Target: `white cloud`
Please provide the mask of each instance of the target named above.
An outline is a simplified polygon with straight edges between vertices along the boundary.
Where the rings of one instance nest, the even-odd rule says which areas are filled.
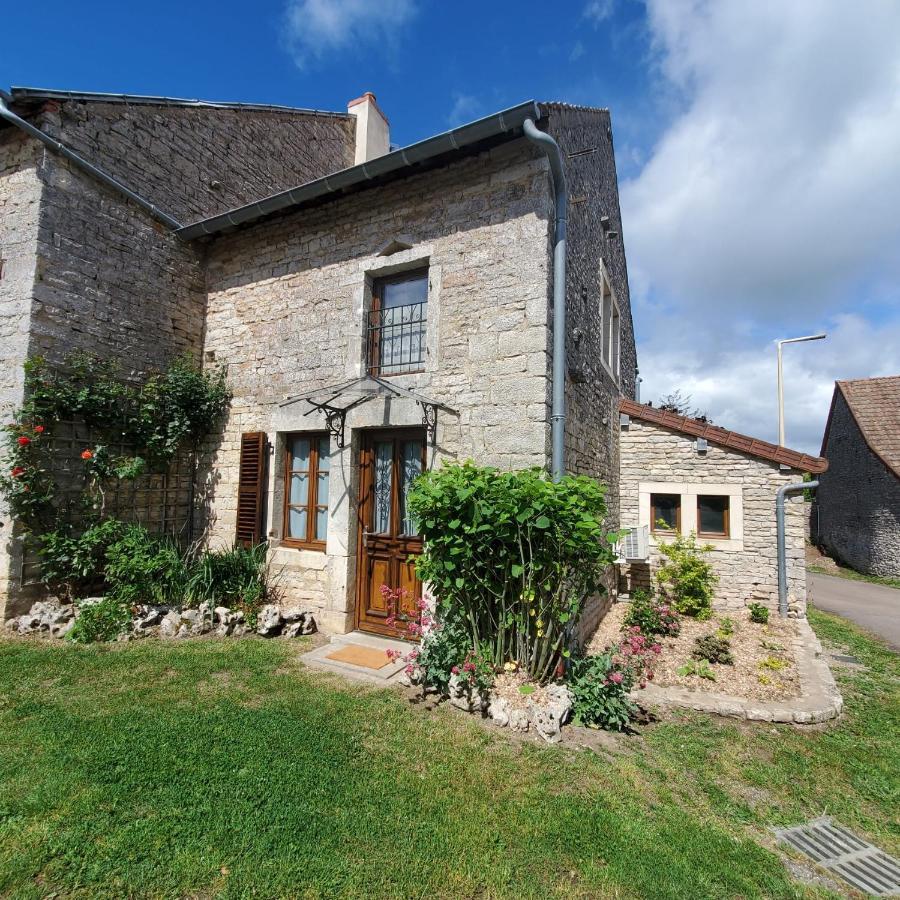
[[[610,18],[614,12],[614,0],[591,0],[586,5],[583,11],[583,16],[591,20],[597,25]]]
[[[569,59],[573,62],[578,60],[584,55],[586,51],[583,44],[579,39],[572,48]]]
[[[785,350],[794,378],[788,392],[788,441],[816,451],[834,379],[900,372],[900,66],[900,3],[870,0],[851,5],[813,0],[745,3],[734,0],[648,0],[648,16],[662,92],[679,92],[681,108],[637,177],[623,185],[622,198],[642,371],[647,377],[647,400],[679,387],[723,425],[774,438],[775,410],[773,339],[833,327],[832,340]]]
[[[285,41],[298,67],[304,68],[312,62],[319,61],[331,53],[349,48],[369,48],[380,43],[391,43],[396,40],[397,32],[410,22],[417,12],[415,0],[380,0],[376,3],[369,0],[289,0],[286,9],[286,26]]]
[[[465,123],[476,119],[481,107],[480,102],[473,96],[457,92],[453,94],[454,102],[447,119],[448,123],[452,128]]]

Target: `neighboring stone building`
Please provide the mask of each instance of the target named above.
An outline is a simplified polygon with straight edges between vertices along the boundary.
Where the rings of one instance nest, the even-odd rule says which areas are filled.
[[[669,540],[672,532],[698,535],[698,542],[713,546],[710,559],[720,580],[716,593],[720,607],[738,610],[750,602],[761,602],[777,610],[778,592],[776,526],[776,492],[783,485],[799,482],[805,472],[821,474],[828,465],[825,460],[742,435],[707,423],[626,399],[621,402],[620,444],[621,466],[619,489],[622,527],[643,526],[649,529],[650,554],[646,563],[633,562],[623,568],[627,588],[648,585],[661,557],[657,544]],[[805,543],[806,504],[802,494],[787,495],[786,505],[787,576],[789,606],[793,615],[804,615],[806,602]]]
[[[829,470],[822,476],[811,518],[812,539],[839,562],[866,574],[900,577],[900,380],[899,376],[836,382],[821,451],[829,464]]]
[[[387,121],[371,94],[351,103],[346,114],[264,107],[14,89],[6,98],[14,127],[0,127],[0,319],[5,330],[3,397],[10,406],[21,402],[21,362],[38,353],[61,365],[72,350],[87,350],[136,370],[158,368],[183,351],[226,368],[235,399],[223,435],[208,448],[204,494],[209,540],[215,544],[268,539],[289,602],[312,608],[326,629],[387,631],[380,584],[418,589],[407,556],[420,545],[402,509],[405,487],[416,472],[441,460],[469,458],[507,468],[548,464],[551,392],[553,191],[546,157],[522,132],[526,117],[555,137],[562,149],[569,192],[566,467],[610,482],[611,527],[617,523],[618,436],[615,424],[620,398],[633,396],[636,360],[608,111],[530,102],[391,153]],[[0,576],[8,617],[25,595],[19,544],[8,522]]]

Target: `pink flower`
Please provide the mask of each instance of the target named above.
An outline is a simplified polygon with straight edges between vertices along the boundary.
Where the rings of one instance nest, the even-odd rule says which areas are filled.
[[[458,665],[453,665],[450,670],[452,674],[457,675],[461,672]]]
[[[385,652],[388,657],[390,661],[394,661],[401,656],[401,652],[397,650],[393,649],[387,649]]]
[[[621,684],[624,676],[621,672],[614,672],[610,677],[611,681],[617,684]]]

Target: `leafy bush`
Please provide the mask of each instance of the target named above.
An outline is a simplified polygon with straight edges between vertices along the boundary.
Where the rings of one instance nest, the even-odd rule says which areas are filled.
[[[92,525],[79,535],[70,527],[62,527],[45,533],[38,538],[41,576],[42,581],[52,587],[61,589],[68,599],[73,600],[80,596],[87,590],[102,585],[107,552],[112,544],[122,538],[126,525],[116,519],[107,519]]]
[[[78,643],[85,643],[114,640],[128,629],[132,616],[128,605],[112,597],[108,596],[97,601],[83,602],[79,605],[79,611],[72,628],[67,635],[68,639]]]
[[[716,681],[716,677],[714,671],[712,670],[708,661],[704,659],[699,661],[691,660],[677,669],[677,674],[681,676],[697,676],[704,679],[712,681]]]
[[[711,618],[713,593],[719,580],[710,563],[703,559],[701,555],[712,550],[711,545],[697,546],[694,533],[688,536],[678,535],[670,542],[661,542],[658,549],[668,560],[660,566],[656,574],[656,580],[660,591],[672,604],[679,613],[703,620]]]
[[[767,624],[769,619],[769,609],[764,604],[758,603],[751,603],[748,605],[750,621],[757,624]]]
[[[729,641],[715,634],[708,634],[695,639],[695,648],[692,653],[692,657],[697,660],[705,660],[711,663],[733,664],[733,658]]]
[[[540,469],[502,472],[468,463],[448,465],[418,477],[410,493],[408,508],[418,523],[426,547],[417,564],[419,576],[430,584],[441,608],[467,624],[470,650],[488,654],[495,668],[509,661],[518,662],[534,681],[545,682],[555,674],[588,596],[603,591],[602,579],[613,558],[611,543],[604,531],[605,487],[586,477],[567,477],[553,484]]]
[[[164,604],[179,604],[184,597],[188,578],[188,572],[181,551],[171,539],[161,536],[151,535],[142,525],[125,525],[121,536],[107,548],[104,575],[108,586],[107,597],[131,607],[137,603]]]
[[[656,598],[647,591],[639,589],[633,592],[633,596],[623,621],[625,627],[636,626],[646,635],[653,635],[676,636],[680,631],[680,617],[668,602]]]
[[[446,618],[440,617],[421,640],[417,659],[423,685],[436,691],[446,696],[450,676],[454,668],[462,665],[471,649],[469,631],[459,619],[451,615]]]
[[[610,730],[625,730],[638,712],[638,708],[628,695],[637,683],[644,688],[646,680],[653,679],[652,660],[660,651],[659,645],[650,643],[637,627],[632,627],[628,631],[622,643],[609,648],[600,654],[575,658],[569,671],[567,684],[573,696],[573,718],[576,724]]]
[[[207,602],[212,605],[241,609],[250,626],[254,628],[258,612],[264,604],[271,601],[275,593],[275,579],[270,573],[266,564],[267,545],[263,543],[251,548],[237,545],[229,549],[203,553],[188,565],[187,580],[184,593],[186,602],[193,605]]]

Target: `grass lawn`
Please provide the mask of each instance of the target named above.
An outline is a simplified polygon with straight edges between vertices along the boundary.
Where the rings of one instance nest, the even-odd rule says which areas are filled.
[[[827,812],[897,854],[900,843],[896,812],[900,805],[900,668],[898,658],[839,619],[810,611],[819,635],[846,648],[869,668],[841,675],[847,713],[838,726],[803,733],[786,726],[746,725],[688,713],[621,740],[618,752],[601,754],[515,743],[448,709],[426,714],[392,691],[349,687],[327,676],[305,672],[295,661],[304,644],[254,639],[78,647],[19,641],[0,642],[0,897],[220,896],[301,897],[771,897],[830,896],[790,880],[767,829]]]

